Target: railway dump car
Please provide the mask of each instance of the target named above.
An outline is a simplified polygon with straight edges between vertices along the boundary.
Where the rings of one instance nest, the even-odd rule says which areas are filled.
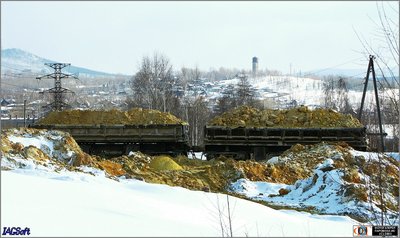
[[[40,129],[59,130],[69,133],[86,153],[109,156],[115,156],[127,154],[131,151],[140,151],[147,154],[185,154],[189,149],[188,124],[183,121],[168,113],[164,113],[159,111],[136,108],[129,111],[109,110],[111,111],[92,111],[74,110],[50,113],[47,117],[39,121],[31,127]]]
[[[205,132],[204,147],[207,154],[207,158],[210,159],[218,155],[231,155],[239,158],[246,159],[253,158],[257,160],[265,159],[269,155],[276,155],[288,149],[295,144],[314,144],[322,142],[344,142],[351,146],[355,149],[365,151],[367,147],[366,138],[366,128],[363,127],[359,128],[253,128],[239,127],[235,128],[218,126],[205,126]]]
[[[307,107],[303,106],[296,108],[281,110],[274,110],[270,109],[262,110],[246,106],[241,106],[212,119],[204,129],[204,149],[207,154],[208,159],[225,154],[245,159],[253,158],[259,160],[267,158],[271,156],[279,154],[296,144],[314,144],[322,142],[344,142],[356,149],[365,151],[367,147],[366,136],[366,129],[358,120],[347,114],[342,114],[329,109],[318,109],[312,110]]]
[[[140,151],[149,154],[178,154],[185,153],[188,149],[188,129],[187,125],[176,124],[144,125],[68,125],[57,124],[53,125],[35,125],[34,127],[38,129],[59,130],[69,133],[86,153],[100,155],[114,155],[112,156],[127,154],[131,151]]]
[[[188,149],[188,126],[180,124],[163,124],[141,125],[120,125],[116,124],[112,125],[77,125],[56,124],[52,125],[34,125],[33,127],[38,129],[59,130],[69,133],[86,153],[101,155],[120,155],[127,154],[131,151],[140,151],[149,154],[176,154],[185,153]]]

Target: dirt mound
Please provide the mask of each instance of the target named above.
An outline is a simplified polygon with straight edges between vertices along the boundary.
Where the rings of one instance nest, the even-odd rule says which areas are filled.
[[[1,148],[2,154],[2,161],[5,160],[10,168],[23,166],[31,161],[35,164],[47,167],[52,167],[57,170],[62,169],[74,170],[81,165],[91,166],[95,168],[99,168],[98,162],[100,158],[84,153],[72,137],[67,133],[60,131],[55,131],[41,130],[29,128],[21,128],[17,129],[2,130],[2,144]],[[21,162],[16,162],[18,160]]]
[[[207,190],[225,192],[230,183],[240,178],[245,178],[252,181],[260,181],[276,183],[293,184],[299,180],[308,178],[313,176],[315,167],[329,157],[342,155],[348,161],[334,163],[337,168],[342,168],[347,166],[352,157],[349,151],[350,147],[342,147],[346,145],[337,145],[320,144],[307,146],[296,145],[279,157],[275,157],[267,162],[260,162],[252,160],[237,161],[229,158],[218,158],[210,161],[192,160],[184,156],[173,158],[162,156],[151,157],[140,153],[134,153],[129,156],[122,156],[111,160],[120,164],[126,173],[125,175],[130,178],[135,178],[154,183],[159,183],[183,187],[196,190]],[[357,180],[354,175],[350,175],[349,179]]]
[[[310,110],[307,106],[302,106],[297,108],[282,110],[273,110],[271,109],[261,110],[247,106],[242,106],[216,117],[209,122],[208,125],[215,126],[240,127],[272,127],[295,128],[320,128],[349,127],[364,127],[359,121],[348,114],[343,114],[327,109],[321,109]]]
[[[113,158],[112,161],[121,165],[126,172],[127,173],[123,175],[127,178],[133,178],[146,181],[146,182],[164,184],[183,187],[189,189],[196,190],[209,191],[224,192],[231,182],[236,180],[243,175],[235,169],[234,166],[235,160],[230,160],[225,162],[219,161],[211,161],[189,160],[187,157],[181,156],[174,158],[166,156],[155,156],[153,157],[136,152],[129,155]]]
[[[33,146],[27,146],[29,147],[24,147],[23,152],[24,157],[27,158],[41,161],[45,161],[50,160],[50,157],[45,153],[41,150]]]
[[[121,165],[112,161],[106,160],[102,160],[104,161],[100,161],[96,164],[98,164],[99,168],[104,170],[109,174],[113,176],[120,176],[125,174],[126,172],[122,167]]]
[[[139,108],[135,108],[128,111],[122,111],[114,109],[109,111],[99,110],[69,110],[58,112],[52,112],[45,118],[42,119],[37,123],[42,125],[57,124],[102,124],[111,125],[115,124],[136,125],[163,124],[188,124],[170,113],[166,113],[155,110],[145,109]]]
[[[151,161],[149,165],[150,168],[156,171],[162,171],[167,170],[171,171],[172,170],[182,170],[182,167],[174,161],[168,156],[155,156]]]

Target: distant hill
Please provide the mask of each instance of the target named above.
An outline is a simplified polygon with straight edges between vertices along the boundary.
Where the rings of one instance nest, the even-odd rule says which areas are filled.
[[[2,72],[11,72],[15,74],[20,74],[29,73],[40,74],[49,73],[53,71],[50,67],[43,65],[46,63],[55,63],[56,61],[51,60],[38,56],[26,51],[15,48],[7,49],[1,50],[1,68]],[[76,74],[82,77],[112,77],[117,75],[115,74],[108,73],[96,71],[81,67],[71,65],[71,66],[65,68],[63,71],[64,72],[72,74]]]

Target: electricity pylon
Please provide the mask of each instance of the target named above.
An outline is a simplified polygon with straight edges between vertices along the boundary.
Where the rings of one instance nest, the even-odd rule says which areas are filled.
[[[43,94],[45,93],[49,93],[53,94],[53,102],[52,102],[44,107],[49,107],[51,110],[56,111],[61,111],[65,109],[71,107],[66,103],[64,101],[64,97],[62,96],[66,93],[70,93],[74,94],[74,92],[68,89],[62,87],[61,83],[61,79],[66,78],[72,77],[76,79],[78,79],[78,77],[74,75],[62,73],[61,70],[66,67],[71,65],[68,63],[46,63],[44,64],[54,69],[54,72],[50,74],[42,76],[36,77],[36,79],[49,78],[53,78],[55,83],[53,88],[52,88],[39,93]]]

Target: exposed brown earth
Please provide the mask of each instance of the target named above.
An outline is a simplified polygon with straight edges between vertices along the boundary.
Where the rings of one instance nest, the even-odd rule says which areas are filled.
[[[209,122],[209,125],[216,126],[239,127],[271,127],[294,128],[326,128],[343,127],[347,128],[354,127],[363,127],[363,125],[355,118],[348,114],[342,114],[329,109],[320,109],[310,110],[307,106],[302,106],[297,108],[282,110],[275,110],[269,109],[261,110],[247,106],[242,106],[216,117]]]
[[[41,119],[38,123],[43,125],[58,124],[76,124],[87,125],[98,124],[111,125],[115,124],[136,125],[165,124],[187,124],[184,121],[169,113],[161,112],[157,110],[144,109],[140,108],[135,108],[128,111],[122,111],[114,109],[109,111],[99,110],[68,110],[60,112],[52,112],[45,118]]]

